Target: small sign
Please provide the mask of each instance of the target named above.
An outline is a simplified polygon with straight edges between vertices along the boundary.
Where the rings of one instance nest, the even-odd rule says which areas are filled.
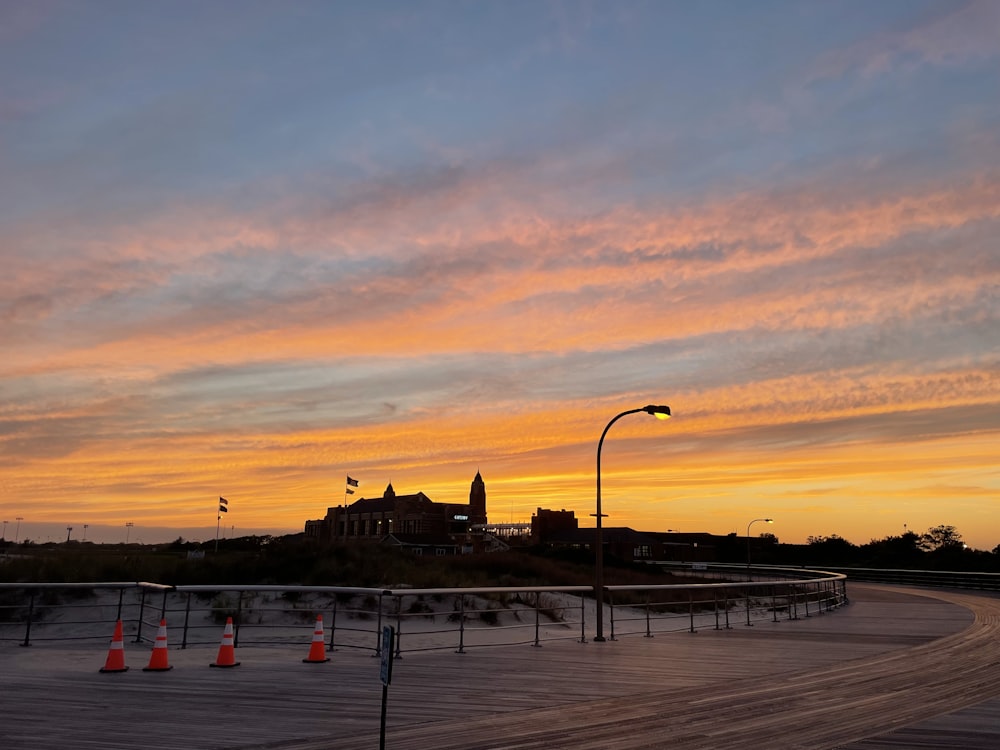
[[[391,681],[392,666],[395,636],[395,632],[393,626],[384,626],[382,636],[380,678],[383,685],[388,686]]]

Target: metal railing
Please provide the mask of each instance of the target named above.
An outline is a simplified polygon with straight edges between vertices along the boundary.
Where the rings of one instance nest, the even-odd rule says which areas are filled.
[[[592,586],[554,586],[450,588],[371,588],[324,586],[224,585],[167,585],[145,582],[62,583],[0,583],[0,643],[11,640],[23,646],[49,641],[106,640],[118,619],[133,642],[152,642],[161,619],[171,626],[170,646],[183,649],[218,645],[222,625],[232,617],[235,646],[279,646],[308,643],[318,618],[322,619],[327,650],[356,649],[380,654],[382,625],[392,625],[396,631],[395,654],[448,649],[464,654],[467,649],[501,645],[539,645],[550,640],[573,640],[585,643],[595,614]],[[751,626],[756,621],[812,617],[847,603],[845,576],[837,573],[798,570],[784,578],[780,569],[753,571],[756,580],[709,583],[606,587],[612,638],[713,627],[721,630],[737,620]]]
[[[606,586],[611,599],[611,639],[615,640],[617,635],[640,634],[651,638],[656,633],[686,631],[694,633],[700,628],[731,629],[735,619],[750,627],[757,621],[797,620],[823,614],[848,603],[845,578],[839,575],[816,577],[816,571],[811,571],[813,577],[796,580],[778,580],[676,585]],[[620,604],[617,617],[613,597],[616,591],[630,594],[623,617]],[[645,600],[637,603],[634,596],[645,593]]]
[[[135,592],[141,592],[136,619],[142,621],[147,592],[169,592],[174,587],[144,582],[96,582],[92,583],[0,583],[0,641],[19,640],[24,647],[32,644],[32,627],[49,628],[56,623],[65,628],[80,627],[80,633],[76,635],[61,634],[57,636],[35,636],[35,640],[84,640],[96,638],[106,639],[106,634],[99,636],[83,632],[96,621],[105,624],[127,619],[127,611],[132,608]],[[95,591],[117,592],[117,602],[114,597],[98,602],[91,601]],[[23,622],[23,633],[12,638],[17,626]],[[50,617],[55,611],[59,617]],[[81,613],[89,615],[85,619]]]
[[[825,568],[828,571],[840,573],[853,580],[921,587],[973,589],[984,591],[1000,592],[1000,573],[964,571],[890,569],[843,567]]]

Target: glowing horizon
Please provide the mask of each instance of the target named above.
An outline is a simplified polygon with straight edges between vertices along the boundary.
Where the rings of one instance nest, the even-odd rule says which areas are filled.
[[[363,480],[357,497],[379,496],[387,483],[444,502],[464,502],[477,469],[484,475],[491,518],[527,520],[537,507],[573,509],[584,526],[593,523],[595,445],[607,420],[624,409],[669,403],[674,417],[663,423],[640,413],[616,423],[606,442],[602,476],[608,525],[738,534],[753,517],[774,517],[767,531],[790,543],[834,533],[856,542],[952,523],[975,549],[1000,545],[1000,314],[1000,104],[982,94],[1000,84],[1000,6],[987,2],[743,6],[723,3],[726,13],[687,4],[485,4],[458,15],[446,5],[389,3],[373,8],[304,2],[293,15],[267,4],[106,7],[97,0],[64,7],[36,4],[0,10],[0,518],[32,524],[214,528],[216,497],[230,498],[230,525],[290,532],[342,501],[345,474]]]

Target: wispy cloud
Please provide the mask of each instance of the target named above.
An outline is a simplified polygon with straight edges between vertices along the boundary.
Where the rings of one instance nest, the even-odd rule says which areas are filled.
[[[362,10],[304,6],[286,18],[257,5],[226,31],[208,8],[183,60],[170,45],[184,23],[166,8],[115,19],[165,46],[130,73],[117,70],[115,53],[89,58],[86,70],[1,76],[21,102],[42,102],[0,122],[0,206],[0,479],[8,496],[53,519],[75,512],[112,519],[125,508],[151,522],[191,526],[206,513],[204,499],[224,492],[240,496],[244,525],[294,529],[329,503],[329,478],[345,470],[460,502],[477,467],[488,477],[491,498],[522,518],[539,506],[586,508],[592,492],[594,443],[607,419],[625,406],[666,400],[678,415],[661,430],[639,419],[618,424],[608,449],[609,495],[641,499],[615,521],[666,528],[672,514],[727,531],[765,499],[789,518],[785,533],[886,534],[912,499],[930,519],[934,498],[981,499],[999,487],[992,457],[983,448],[998,432],[1000,167],[994,132],[1000,109],[974,91],[997,76],[996,9],[989,3],[840,18],[821,7],[779,17],[800,31],[775,48],[700,9],[650,6],[484,10],[450,21],[433,51],[406,28],[438,28],[440,18],[403,7]],[[87,47],[61,10],[23,27],[16,50]],[[342,12],[354,15],[359,37],[340,29],[342,46],[325,47],[321,27]],[[263,63],[244,40],[272,51]],[[650,42],[654,26],[673,42]]]
[[[850,72],[869,77],[900,69],[911,72],[921,65],[950,66],[977,64],[1000,56],[997,40],[1000,35],[1000,8],[989,0],[965,0],[967,1],[932,6],[927,17],[916,20],[901,28],[884,31],[866,36],[845,48],[832,51],[820,56],[810,75],[814,79],[842,76]]]

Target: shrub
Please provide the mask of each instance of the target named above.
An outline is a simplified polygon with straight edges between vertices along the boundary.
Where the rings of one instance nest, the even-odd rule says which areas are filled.
[[[211,607],[213,621],[217,624],[224,624],[229,617],[236,619],[239,613],[235,602],[228,596],[224,594],[219,594],[212,600]]]
[[[409,605],[406,610],[406,613],[411,615],[428,614],[433,620],[434,613],[433,609],[420,597]]]

